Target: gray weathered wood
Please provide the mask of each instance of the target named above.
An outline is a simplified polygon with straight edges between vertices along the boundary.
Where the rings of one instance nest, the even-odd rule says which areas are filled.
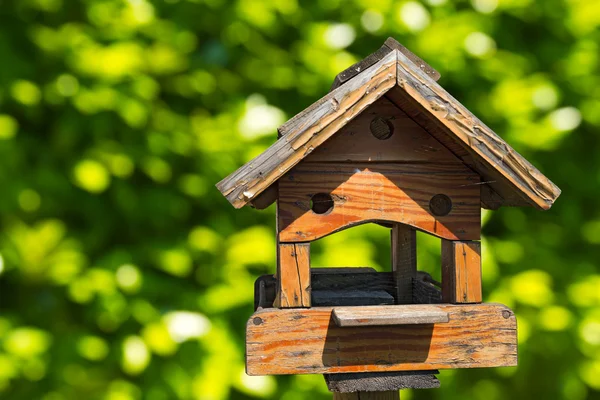
[[[347,290],[313,290],[311,302],[313,306],[360,306],[383,305],[395,305],[395,298],[384,290],[373,290],[369,291],[365,290],[345,289]]]
[[[418,304],[437,304],[442,303],[442,297],[441,290],[433,284],[427,281],[417,279],[413,279],[413,303]]]
[[[333,318],[337,326],[342,327],[376,326],[393,325],[409,325],[426,324],[447,323],[449,320],[449,313],[436,306],[428,305],[393,305],[395,306],[363,307],[336,307],[333,311]]]
[[[404,93],[408,96],[436,121],[437,125],[459,141],[468,151],[482,163],[499,172],[504,180],[512,186],[528,203],[541,209],[549,209],[560,193],[560,189],[461,104],[431,78],[419,69],[414,68],[412,62],[402,53],[398,51],[397,75],[397,91]],[[409,111],[404,109],[407,114],[412,115]]]
[[[391,52],[378,62],[367,69],[356,78],[339,87],[282,126],[280,130],[283,137],[257,157],[217,184],[217,187],[237,209],[251,201],[297,163],[367,107],[386,93],[396,82],[395,70],[396,52]]]
[[[440,388],[440,383],[435,374],[440,373],[435,369],[434,371],[417,371],[377,373],[361,373],[324,374],[324,377],[329,390],[333,392],[344,393],[381,391],[394,391],[404,389],[419,389]]]

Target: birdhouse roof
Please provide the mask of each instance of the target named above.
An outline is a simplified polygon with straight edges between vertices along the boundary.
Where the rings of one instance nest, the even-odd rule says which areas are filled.
[[[332,89],[328,94],[288,121],[278,129],[280,138],[261,154],[218,183],[217,187],[236,209],[254,201],[287,172],[378,99],[385,96],[446,147],[464,163],[482,177],[482,207],[494,209],[504,205],[515,206],[533,206],[540,209],[549,209],[560,194],[560,189],[437,83],[440,74],[393,39],[389,38],[379,50],[336,76]],[[265,203],[271,203],[277,197],[273,194]]]

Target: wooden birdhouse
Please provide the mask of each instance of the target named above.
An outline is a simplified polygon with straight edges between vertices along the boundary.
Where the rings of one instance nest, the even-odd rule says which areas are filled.
[[[482,303],[481,270],[481,208],[494,209],[504,206],[531,206],[543,210],[549,209],[561,190],[438,84],[439,73],[390,37],[379,50],[338,75],[330,92],[279,128],[279,139],[267,150],[220,182],[217,187],[236,209],[249,204],[260,209],[277,202],[277,275],[260,278],[255,287],[257,310],[247,323],[247,371],[249,375],[318,373],[323,374],[416,371],[456,368],[511,366],[517,365],[517,327],[514,313],[504,305]],[[391,228],[391,272],[377,273],[370,268],[310,269],[310,242],[363,223],[377,223]],[[441,285],[416,268],[416,230],[441,238]]]

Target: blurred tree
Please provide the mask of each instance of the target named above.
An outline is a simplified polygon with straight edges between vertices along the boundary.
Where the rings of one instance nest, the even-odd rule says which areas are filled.
[[[274,141],[276,127],[326,93],[336,73],[378,48],[388,35],[395,37],[442,72],[442,84],[564,190],[552,211],[509,209],[484,214],[484,272],[486,300],[503,302],[517,311],[521,344],[519,368],[442,372],[442,390],[403,393],[403,399],[595,398],[600,386],[600,272],[596,265],[600,243],[600,212],[597,205],[600,188],[600,99],[600,2],[580,0],[369,0],[323,0],[308,2],[293,0],[0,0],[0,226],[0,395],[6,399],[70,400],[75,399],[131,400],[204,399],[330,399],[321,376],[247,377],[244,373],[244,325],[252,310],[253,281],[258,275],[275,271],[274,211],[234,210],[212,185]],[[387,270],[387,230],[366,225],[325,239],[316,244],[315,263],[323,265],[368,265]],[[439,277],[439,240],[420,235],[419,266]]]

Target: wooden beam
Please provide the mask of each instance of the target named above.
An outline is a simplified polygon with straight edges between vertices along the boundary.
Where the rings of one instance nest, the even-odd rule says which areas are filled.
[[[333,400],[400,400],[400,396],[399,391],[387,391],[383,392],[379,391],[380,392],[361,392],[345,393],[341,393],[333,392]]]
[[[396,84],[396,66],[397,52],[393,51],[352,80],[341,86],[283,125],[279,130],[283,137],[277,141],[264,152],[217,184],[217,189],[237,208],[241,208],[270,186],[302,159],[388,91]]]
[[[311,307],[310,245],[307,243],[279,243],[278,257],[277,280],[278,287],[274,306],[280,308],[288,308]]]
[[[431,370],[436,369],[514,366],[517,362],[517,339],[516,320],[511,310],[499,304],[455,305],[430,305],[449,314],[449,322],[424,325],[411,325],[352,327],[338,327],[332,319],[333,307],[315,307],[307,309],[265,309],[255,312],[248,322],[246,333],[246,363],[248,375],[312,374]],[[389,306],[370,306],[374,309]],[[399,309],[408,306],[398,305]]]
[[[397,74],[397,91],[404,92],[428,114],[433,118],[438,126],[457,139],[465,146],[474,157],[492,170],[498,171],[506,182],[511,185],[516,193],[526,199],[530,204],[542,209],[549,209],[560,193],[560,189],[525,159],[424,72],[414,67],[410,59],[398,51]]]
[[[385,306],[373,307],[369,306],[355,307],[338,307],[334,308],[332,316],[337,326],[342,327],[377,326],[398,325],[415,325],[424,324],[447,323],[449,319],[448,313],[439,309],[439,307],[432,305],[420,305],[412,304],[400,307],[396,305],[392,306]]]
[[[453,164],[349,163],[314,163],[302,162],[279,181],[279,241],[284,242],[298,242],[313,241],[340,230],[363,223],[384,221],[405,224],[439,237],[451,240],[478,240],[480,236],[480,199],[479,176],[463,165]],[[451,211],[445,215],[433,215],[430,205],[431,201],[438,194],[447,195],[451,201]],[[311,209],[311,199],[314,194],[330,195],[331,201],[330,210],[321,213]]]
[[[441,255],[442,263],[442,297],[444,302],[449,303],[480,303],[482,299],[481,270],[481,246],[480,242],[468,241],[454,241],[442,240],[442,251]]]
[[[392,267],[397,289],[397,304],[409,304],[413,302],[412,288],[413,284],[413,279],[416,278],[417,272],[416,245],[416,230],[407,225],[399,224],[394,224],[391,231],[391,241]]]

